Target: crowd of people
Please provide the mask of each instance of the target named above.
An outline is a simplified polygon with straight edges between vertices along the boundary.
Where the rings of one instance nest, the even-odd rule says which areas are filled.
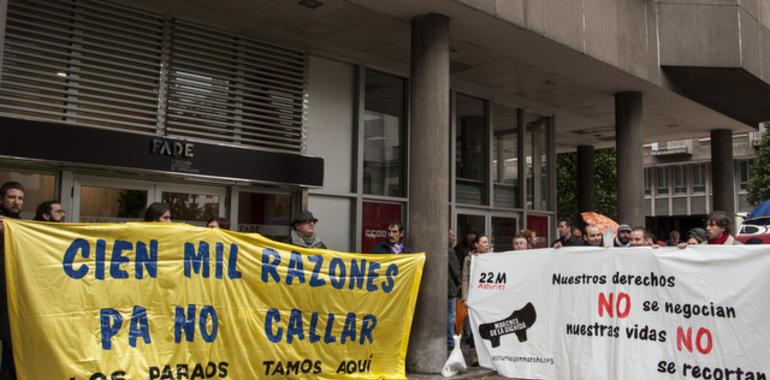
[[[615,231],[607,231],[594,224],[588,224],[582,230],[576,227],[569,218],[559,219],[557,226],[559,237],[551,243],[551,248],[582,246],[626,248],[631,247],[643,247],[658,248],[666,246],[683,249],[693,245],[704,244],[712,244],[729,245],[740,244],[732,234],[730,215],[723,211],[716,211],[707,216],[705,228],[696,227],[688,231],[686,240],[682,240],[679,231],[672,231],[667,242],[659,241],[644,227],[632,227],[626,224],[620,224]],[[448,349],[452,350],[454,343],[453,335],[461,330],[468,344],[472,346],[473,342],[467,320],[467,311],[459,311],[470,306],[468,300],[471,256],[491,252],[491,243],[487,235],[478,232],[474,227],[467,226],[459,244],[454,230],[449,230],[448,270],[449,274],[448,297],[449,308],[448,313],[447,340]],[[534,230],[525,229],[518,232],[512,239],[512,246],[514,251],[535,249],[537,245],[537,234]]]
[[[20,219],[24,203],[24,186],[17,182],[11,181],[0,186],[0,274],[2,278],[0,282],[2,298],[0,302],[0,341],[2,356],[0,363],[0,379],[16,379],[12,353],[11,338],[7,307],[4,263],[4,225],[3,220],[7,218]],[[310,211],[302,210],[295,214],[290,223],[290,234],[285,242],[302,247],[327,249],[326,245],[316,233],[315,228],[318,221]],[[370,253],[400,254],[412,252],[405,243],[405,227],[400,221],[394,221],[389,224],[386,239],[376,244]],[[50,200],[39,203],[33,220],[47,222],[66,222],[66,213],[60,201],[56,200]],[[168,223],[172,222],[172,210],[166,205],[160,202],[156,202],[149,205],[144,212],[144,222],[151,222]],[[206,226],[210,228],[230,229],[230,222],[225,218],[214,216],[207,221]]]
[[[684,241],[678,231],[672,231],[667,242],[659,241],[643,227],[631,227],[624,223],[609,234],[592,224],[586,225],[583,230],[575,227],[569,218],[559,219],[557,227],[559,236],[550,246],[554,248],[581,246],[608,247],[648,247],[675,246],[683,249],[691,245],[704,244],[740,244],[731,233],[731,218],[725,211],[715,211],[708,216],[705,228],[694,228],[688,231]],[[467,314],[471,256],[490,253],[492,245],[488,236],[469,226],[465,229],[459,244],[454,230],[449,229],[448,270],[448,316],[447,339],[448,348],[453,349],[455,332],[462,327],[469,344],[473,344],[466,318]],[[24,187],[19,182],[7,182],[0,187],[0,273],[3,298],[0,302],[0,340],[2,344],[2,365],[0,371],[0,379],[15,379],[7,309],[3,245],[4,229],[3,218],[20,219],[24,200]],[[328,248],[314,230],[318,221],[310,211],[301,210],[290,221],[290,235],[285,242],[305,248]],[[376,244],[370,253],[397,254],[414,252],[406,246],[404,225],[399,221],[393,221],[388,226],[386,239]],[[49,200],[38,204],[34,220],[48,222],[65,222],[66,213],[59,200]],[[159,202],[149,204],[144,215],[144,222],[173,222],[170,208]],[[513,250],[529,250],[538,247],[538,237],[536,231],[525,229],[517,233],[511,241]],[[230,221],[219,216],[208,219],[206,225],[210,228],[230,229]]]

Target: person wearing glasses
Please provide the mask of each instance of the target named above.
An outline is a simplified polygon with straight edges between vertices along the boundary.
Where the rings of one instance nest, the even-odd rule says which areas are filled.
[[[302,210],[296,214],[292,220],[291,225],[292,228],[289,243],[306,248],[315,248],[326,249],[326,246],[316,234],[315,227],[318,221],[310,211]]]
[[[61,204],[58,200],[52,200],[43,202],[38,206],[34,220],[38,221],[59,222],[64,222],[65,217],[66,213]]]

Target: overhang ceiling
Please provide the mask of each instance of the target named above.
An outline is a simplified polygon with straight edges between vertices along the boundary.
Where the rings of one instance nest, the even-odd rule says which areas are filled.
[[[726,128],[742,131],[752,130],[748,126],[716,111],[694,102],[669,90],[532,32],[455,1],[447,0],[318,0],[324,4],[312,10],[297,4],[299,0],[123,0],[122,3],[162,12],[220,28],[247,33],[255,38],[305,49],[311,53],[357,63],[365,63],[368,67],[407,76],[410,51],[410,18],[432,12],[447,15],[451,21],[451,79],[453,89],[473,95],[489,98],[509,106],[523,106],[533,111],[556,116],[558,150],[570,149],[581,143],[602,147],[614,145],[614,94],[623,91],[642,91],[645,95],[645,121],[644,138],[646,142],[708,135],[709,129]]]

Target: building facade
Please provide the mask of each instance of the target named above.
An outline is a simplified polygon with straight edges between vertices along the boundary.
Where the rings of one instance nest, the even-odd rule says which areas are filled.
[[[710,212],[715,211],[712,207],[713,189],[710,166],[711,156],[709,137],[645,144],[645,162],[644,183],[646,227],[661,240],[667,239],[670,231],[676,230],[684,234],[691,228],[703,226],[705,219]],[[748,202],[748,183],[757,153],[756,149],[762,131],[733,135],[733,142],[735,182],[735,195],[736,213],[749,213],[755,206]]]
[[[289,234],[288,222],[295,211],[308,207],[320,220],[317,231],[329,247],[342,251],[366,251],[393,219],[406,222],[411,246],[428,254],[407,363],[413,371],[438,372],[445,359],[445,319],[434,310],[446,309],[446,230],[473,227],[490,235],[496,250],[509,249],[514,232],[524,227],[537,230],[543,244],[554,237],[556,151],[616,145],[619,160],[618,207],[621,221],[644,224],[643,143],[711,134],[713,151],[732,149],[732,134],[750,132],[770,116],[766,100],[770,94],[770,5],[763,2],[564,0],[220,0],[52,0],[0,0],[1,59],[0,101],[0,181],[17,180],[26,186],[25,217],[43,200],[60,198],[71,221],[127,221],[139,219],[149,202],[169,203],[174,220],[200,225],[212,216],[227,216],[238,231],[258,232],[280,240]],[[731,208],[734,168],[712,162],[713,208]],[[592,209],[589,180],[577,184],[584,195],[579,208]]]

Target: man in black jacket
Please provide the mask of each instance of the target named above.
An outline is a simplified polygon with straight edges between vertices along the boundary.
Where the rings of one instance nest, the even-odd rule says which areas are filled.
[[[448,239],[448,314],[447,345],[449,350],[454,349],[455,321],[455,312],[456,300],[460,293],[462,265],[455,251],[454,246],[456,242],[456,235],[454,230],[450,229]]]
[[[405,236],[403,223],[396,221],[389,223],[388,230],[388,239],[375,245],[371,253],[388,253],[395,254],[410,253],[411,251],[405,244],[403,241]]]
[[[7,380],[15,380],[16,378],[11,341],[8,310],[7,305],[7,291],[5,274],[4,249],[4,226],[3,219],[8,218],[19,219],[23,205],[24,197],[24,188],[19,182],[7,182],[0,187],[0,278],[0,282],[2,299],[0,299],[0,339],[2,346],[2,361],[0,361],[0,379]]]
[[[559,220],[558,227],[560,238],[556,240],[552,243],[552,248],[558,248],[570,246],[580,246],[584,245],[584,241],[578,237],[573,235],[572,224],[571,220],[568,218],[563,218]]]

